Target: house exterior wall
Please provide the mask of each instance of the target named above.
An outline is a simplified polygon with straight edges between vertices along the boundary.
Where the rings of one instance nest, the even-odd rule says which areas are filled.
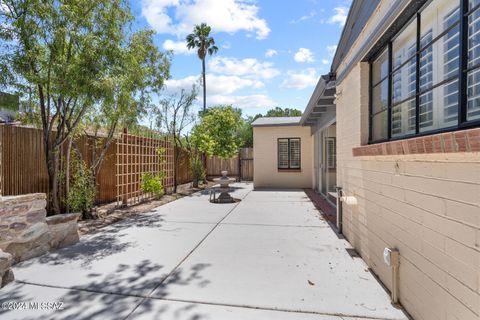
[[[343,229],[346,237],[387,288],[391,289],[391,270],[383,262],[383,248],[396,247],[400,253],[400,302],[415,319],[480,319],[480,153],[474,152],[353,157],[352,149],[368,143],[368,96],[369,68],[367,63],[361,62],[356,65],[337,86],[337,184],[342,187],[346,194],[357,197],[358,205],[354,206],[343,205]],[[357,42],[365,40],[361,34]],[[370,32],[367,25],[365,35]]]
[[[309,127],[293,126],[262,126],[253,128],[254,160],[254,188],[312,188],[314,179],[313,172],[313,137],[311,136]],[[289,172],[285,171],[279,171],[277,167],[277,138],[301,138],[301,168],[300,172],[296,171]]]

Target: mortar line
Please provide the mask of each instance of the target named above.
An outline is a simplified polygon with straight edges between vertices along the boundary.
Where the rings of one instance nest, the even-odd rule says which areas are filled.
[[[193,253],[209,236],[238,206],[242,202],[237,202],[230,211],[228,211],[226,215],[215,224],[214,226],[199,242],[167,275],[166,277],[159,282],[147,296],[143,298],[127,316],[122,319],[126,320],[136,311],[141,304],[151,297],[154,292],[177,270],[184,261],[190,257]],[[252,191],[251,189],[243,198],[242,200],[243,202]]]

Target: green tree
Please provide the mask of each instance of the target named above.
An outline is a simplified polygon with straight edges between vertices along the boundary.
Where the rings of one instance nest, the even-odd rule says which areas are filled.
[[[276,107],[273,109],[268,110],[265,116],[268,117],[291,117],[300,116],[303,114],[300,110],[292,108],[286,108]]]
[[[109,71],[104,77],[103,86],[103,94],[98,102],[86,114],[84,121],[85,135],[89,136],[91,151],[88,156],[89,160],[83,159],[85,163],[89,163],[88,173],[93,185],[96,186],[96,180],[105,157],[109,148],[122,129],[135,127],[139,119],[146,114],[150,106],[150,94],[163,88],[164,80],[169,77],[170,55],[159,52],[153,41],[153,31],[141,30],[124,39],[122,46],[118,47],[117,57]]]
[[[244,148],[249,148],[253,147],[253,129],[251,125],[254,121],[263,116],[260,114],[258,114],[254,116],[247,116],[241,123],[238,135],[241,142],[241,147]]]
[[[211,55],[215,54],[218,50],[218,48],[215,44],[214,38],[210,36],[211,29],[212,28],[205,23],[201,23],[200,25],[195,25],[193,32],[186,37],[187,47],[189,49],[197,49],[197,53],[198,57],[202,62],[202,73],[203,95],[203,111],[206,111],[206,75],[205,66],[206,54]]]
[[[45,0],[2,0],[3,8],[0,19],[0,69],[2,73],[0,79],[7,87],[32,88],[34,97],[40,110],[44,149],[49,181],[49,193],[54,213],[60,213],[59,188],[59,148],[69,137],[95,102],[103,97],[105,80],[117,58],[118,49],[124,39],[125,27],[132,19],[127,0],[73,0],[67,1]]]
[[[226,159],[233,157],[238,151],[240,143],[238,132],[242,121],[241,116],[241,111],[230,106],[218,106],[209,109],[201,114],[200,122],[193,130],[191,139],[200,151],[210,156],[213,155]]]

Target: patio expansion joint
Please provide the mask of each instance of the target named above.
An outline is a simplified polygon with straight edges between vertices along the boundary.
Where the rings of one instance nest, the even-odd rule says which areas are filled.
[[[109,291],[92,290],[92,289],[77,287],[71,287],[55,285],[43,284],[26,281],[22,280],[17,280],[16,278],[15,282],[18,283],[28,285],[48,288],[59,289],[76,291],[92,293],[107,295],[114,295],[126,297],[130,297],[145,298],[145,295],[137,294],[128,294]]]
[[[240,308],[258,310],[283,312],[287,313],[308,314],[313,315],[332,316],[339,317],[342,319],[347,318],[375,320],[398,320],[401,318],[387,318],[383,317],[367,316],[351,314],[338,313],[334,312],[322,312],[303,310],[264,307],[247,305],[234,304],[199,301],[182,299],[168,298],[153,297],[149,297],[144,300],[149,299],[163,301],[177,302],[197,304],[206,305],[226,307]]]
[[[166,280],[172,275],[173,275],[176,270],[193,254],[196,250],[210,235],[238,206],[242,202],[237,202],[213,227],[195,246],[163,279],[151,290],[149,294],[142,299],[124,319],[125,320],[129,318],[147,299],[151,298],[152,294],[160,287],[161,287]],[[244,196],[243,200],[253,191],[251,190]]]
[[[183,224],[194,224],[211,225],[216,225],[216,222],[208,222],[190,221],[185,221],[167,220],[162,220],[165,222],[169,222]]]
[[[247,223],[239,223],[227,222],[225,223],[221,223],[221,225],[230,225],[249,226],[269,227],[279,227],[298,228],[330,228],[329,224],[324,226],[312,225],[289,225],[283,224],[285,225],[279,224],[267,224]]]

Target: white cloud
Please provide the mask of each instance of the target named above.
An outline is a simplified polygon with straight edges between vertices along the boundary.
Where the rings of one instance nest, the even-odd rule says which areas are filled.
[[[221,95],[219,94],[228,95],[244,88],[249,88],[258,89],[264,87],[263,82],[253,79],[246,79],[235,76],[218,75],[206,74],[207,90],[207,95]],[[168,93],[175,93],[182,89],[190,90],[193,85],[201,86],[200,77],[191,75],[182,79],[170,79],[165,82],[165,91]]]
[[[294,19],[289,22],[291,24],[295,24],[304,21],[309,20],[316,16],[317,12],[314,10],[313,9],[310,13],[302,16],[298,19],[296,20]]]
[[[222,48],[227,49],[231,49],[231,47],[232,47],[230,42],[227,41],[222,44]]]
[[[273,56],[278,54],[278,52],[276,50],[272,49],[268,49],[265,54],[265,57],[273,57]]]
[[[259,7],[254,3],[250,1],[240,0],[142,0],[142,14],[153,29],[160,33],[164,33],[173,34],[182,37],[191,32],[195,24],[199,24],[205,22],[212,27],[213,32],[223,32],[234,33],[241,30],[256,34],[257,39],[263,39],[267,37],[270,32],[266,20],[258,17]]]
[[[277,76],[281,73],[279,70],[273,67],[273,63],[269,62],[260,62],[254,58],[248,58],[240,60],[235,58],[227,57],[215,57],[210,60],[208,65],[211,72],[248,78],[257,79],[269,79]],[[208,82],[207,87],[208,89]]]
[[[210,105],[224,105],[224,104],[228,105],[230,104],[235,107],[242,108],[253,108],[272,107],[278,104],[266,95],[260,94],[255,95],[239,96],[235,96],[215,95],[207,98],[207,103]]]
[[[314,62],[314,58],[313,54],[310,49],[305,48],[301,48],[295,53],[294,58],[294,60],[297,62]]]
[[[331,62],[327,59],[323,59],[321,60],[322,64],[327,65]]]
[[[335,13],[328,21],[328,23],[335,24],[339,23],[338,24],[343,27],[345,25],[348,14],[349,9],[346,7],[336,7],[333,9],[335,12]]]
[[[333,57],[335,54],[337,49],[337,45],[330,45],[326,47],[328,48],[327,49],[329,56]]]
[[[302,89],[313,86],[317,83],[318,77],[316,70],[313,68],[308,68],[298,72],[291,70],[287,72],[287,78],[282,82],[281,87],[285,88],[301,90]]]
[[[187,91],[191,89],[193,85],[200,86],[201,82],[200,81],[200,76],[195,76],[191,75],[193,76],[189,76],[182,79],[169,79],[165,81],[165,91],[170,94],[179,92],[182,88],[183,89]]]
[[[174,53],[179,54],[183,54],[190,55],[196,52],[194,51],[196,50],[189,50],[186,45],[186,41],[174,41],[169,39],[165,41],[164,40],[163,47],[165,50],[172,50]]]

